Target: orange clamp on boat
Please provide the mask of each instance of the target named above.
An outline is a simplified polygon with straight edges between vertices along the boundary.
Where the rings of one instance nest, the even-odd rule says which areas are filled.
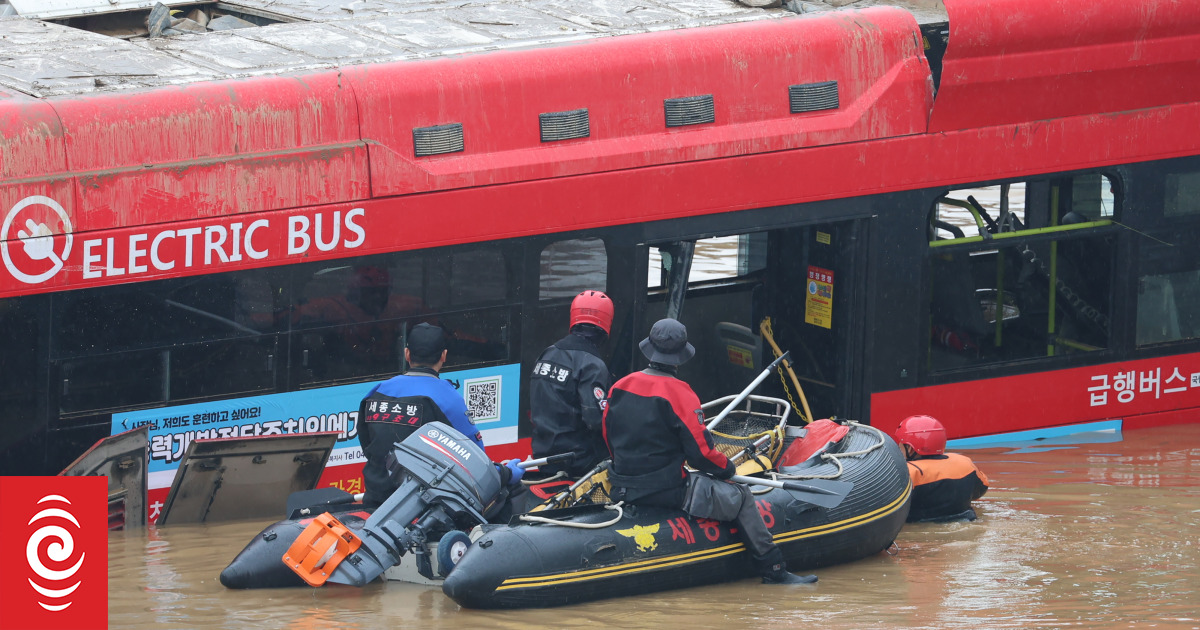
[[[322,513],[313,520],[297,538],[282,557],[283,561],[308,584],[315,587],[323,585],[342,560],[360,548],[362,540],[329,513]]]

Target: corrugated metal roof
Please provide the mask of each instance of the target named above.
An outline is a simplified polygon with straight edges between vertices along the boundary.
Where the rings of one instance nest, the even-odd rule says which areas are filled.
[[[587,39],[762,19],[804,19],[789,10],[749,8],[729,0],[520,0],[417,2],[410,0],[241,0],[204,5],[222,11],[289,21],[224,31],[123,39],[67,26],[56,22],[15,17],[0,18],[0,88],[41,97],[156,87],[220,79],[281,74],[359,64],[558,44]],[[109,0],[9,0],[20,11],[42,6],[44,13],[66,11],[69,4],[111,5]],[[143,16],[152,4],[146,0],[112,0],[118,5],[137,5]],[[818,2],[793,3],[807,12],[833,8]],[[914,12],[919,21],[936,21],[938,14]],[[862,0],[852,6],[882,3],[875,0]],[[928,4],[931,0],[908,0]]]

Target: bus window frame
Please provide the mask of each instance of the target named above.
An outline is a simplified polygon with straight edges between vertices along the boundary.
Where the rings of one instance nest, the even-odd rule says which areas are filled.
[[[932,197],[926,216],[926,247],[923,257],[921,321],[932,322],[932,296],[934,281],[931,262],[934,257],[945,254],[981,254],[1037,244],[1112,237],[1111,262],[1113,266],[1108,283],[1110,329],[1106,346],[1088,352],[1043,354],[992,360],[957,366],[936,367],[933,360],[934,346],[928,341],[922,344],[924,355],[920,362],[923,382],[931,385],[970,381],[1042,371],[1060,366],[1102,363],[1129,353],[1131,342],[1118,320],[1132,323],[1126,306],[1129,278],[1120,261],[1128,259],[1129,228],[1124,222],[1130,205],[1128,181],[1131,175],[1123,166],[1087,170],[1037,174],[1026,177],[956,185],[952,188],[931,189]],[[1052,187],[1056,181],[1068,180],[1087,175],[1100,175],[1112,186],[1113,210],[1111,218],[1066,225],[1060,224],[954,238],[936,238],[937,231],[928,232],[937,205],[954,192],[1022,182],[1026,184],[1026,194],[1040,186]],[[1028,218],[1031,205],[1027,196],[1025,211]]]
[[[1186,236],[1200,236],[1200,212],[1166,215],[1167,195],[1166,181],[1169,176],[1182,173],[1200,173],[1200,155],[1153,162],[1132,164],[1128,166],[1138,187],[1136,191],[1141,212],[1134,226],[1137,231],[1129,246],[1130,303],[1128,307],[1130,324],[1129,343],[1131,356],[1139,358],[1170,355],[1200,350],[1200,337],[1185,337],[1139,343],[1137,337],[1139,302],[1144,278],[1200,269],[1200,261],[1189,263],[1187,257],[1190,250],[1186,248],[1174,249],[1176,242],[1195,242]],[[1160,256],[1164,252],[1183,252],[1172,256]],[[1164,249],[1164,245],[1172,245],[1171,249]],[[1192,254],[1199,259],[1200,254]]]

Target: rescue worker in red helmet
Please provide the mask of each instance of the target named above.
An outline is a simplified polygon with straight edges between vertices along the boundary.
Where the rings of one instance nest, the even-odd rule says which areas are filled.
[[[650,363],[648,369],[625,376],[613,386],[604,420],[604,437],[613,458],[608,477],[612,485],[611,499],[635,505],[658,506],[682,510],[694,517],[736,523],[740,538],[750,553],[764,584],[796,584],[816,582],[816,576],[798,576],[787,571],[785,560],[746,485],[724,481],[734,475],[737,466],[715,447],[713,437],[705,425],[699,398],[689,385],[676,377],[677,368],[695,355],[695,349],[687,340],[686,326],[672,318],[657,321],[639,347]],[[697,470],[693,472],[684,467],[685,462]]]
[[[563,471],[570,477],[581,477],[608,456],[601,432],[601,422],[612,377],[601,355],[601,348],[610,333],[615,311],[612,300],[601,291],[585,290],[575,297],[571,304],[569,330],[567,335],[544,350],[533,367],[530,383],[530,402],[533,431],[531,445],[533,458],[539,458],[573,451],[577,456],[571,461],[541,466],[541,472],[550,475]]]
[[[981,497],[988,489],[989,480],[983,472],[977,468],[970,458],[957,453],[945,453],[946,432],[942,424],[934,418],[926,415],[913,415],[902,421],[895,433],[895,440],[905,451],[913,487],[909,522],[971,520],[978,518],[970,502]]]

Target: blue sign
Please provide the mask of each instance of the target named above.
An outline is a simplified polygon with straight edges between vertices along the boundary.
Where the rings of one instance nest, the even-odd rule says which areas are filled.
[[[149,424],[149,473],[175,470],[192,440],[323,432],[339,432],[336,449],[343,451],[338,463],[352,463],[360,460],[361,449],[358,440],[358,411],[361,400],[377,382],[365,383],[208,402],[113,414],[111,432],[115,434]],[[442,378],[455,384],[464,397],[470,416],[479,429],[487,446],[517,441],[517,430],[520,365],[509,365],[443,373]],[[358,457],[346,457],[347,450],[358,453]]]

